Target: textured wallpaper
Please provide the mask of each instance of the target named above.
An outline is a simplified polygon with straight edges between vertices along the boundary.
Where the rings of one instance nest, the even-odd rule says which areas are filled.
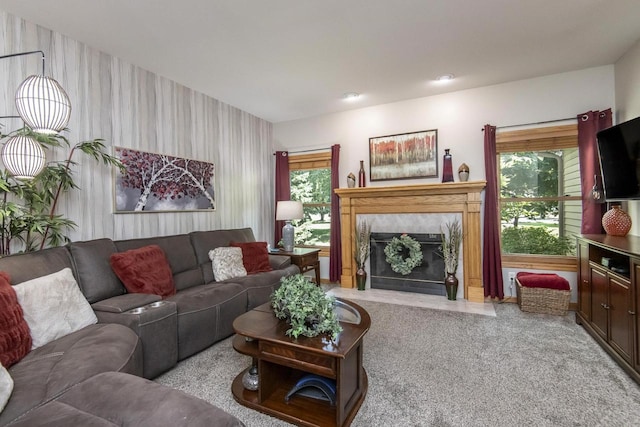
[[[199,230],[251,227],[259,240],[268,240],[273,234],[273,161],[272,124],[231,106],[49,30],[31,24],[0,11],[0,55],[37,50],[45,51],[46,58],[46,74],[56,79],[68,93],[72,103],[72,113],[67,136],[72,143],[95,138],[103,138],[112,155],[115,146],[211,162],[215,164],[214,188],[217,210],[213,212],[146,213],[114,214],[113,170],[79,154],[73,157],[79,164],[74,171],[81,190],[73,190],[62,199],[58,210],[78,224],[78,229],[69,233],[72,240],[86,240],[103,237],[118,239],[176,234]],[[17,87],[28,75],[41,73],[40,58],[37,54],[23,57],[0,60],[0,116],[16,114],[13,98]],[[5,133],[22,125],[20,120],[1,119]],[[47,160],[65,158],[69,150],[48,150]]]

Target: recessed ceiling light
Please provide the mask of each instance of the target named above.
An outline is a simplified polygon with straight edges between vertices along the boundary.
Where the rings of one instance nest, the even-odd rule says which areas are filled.
[[[342,97],[343,99],[349,101],[353,101],[359,98],[360,96],[360,94],[355,92],[346,92],[348,93],[344,93]]]
[[[443,74],[445,75],[438,76],[436,79],[436,81],[442,82],[446,82],[450,81],[454,79],[454,75],[452,74]]]

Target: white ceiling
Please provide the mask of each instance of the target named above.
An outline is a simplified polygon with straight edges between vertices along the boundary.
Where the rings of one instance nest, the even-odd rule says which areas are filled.
[[[219,0],[0,0],[0,9],[80,41],[272,122],[280,122],[368,106],[614,63],[640,38],[640,0]],[[446,85],[433,83],[434,77],[451,72],[458,78]],[[349,103],[341,99],[344,92],[362,93],[358,101]]]

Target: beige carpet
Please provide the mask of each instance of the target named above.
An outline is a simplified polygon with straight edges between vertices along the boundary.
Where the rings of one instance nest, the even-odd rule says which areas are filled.
[[[630,379],[574,320],[573,312],[563,317],[524,313],[514,304],[495,304],[496,317],[491,316],[405,306],[369,301],[357,301],[371,314],[372,326],[365,339],[365,366],[369,379],[369,392],[352,426],[633,426],[640,420],[640,387]],[[238,354],[231,348],[231,340],[227,339],[184,361],[156,381],[200,397],[232,413],[250,427],[289,425],[239,405],[233,399],[230,388],[233,377],[250,363],[249,358]]]

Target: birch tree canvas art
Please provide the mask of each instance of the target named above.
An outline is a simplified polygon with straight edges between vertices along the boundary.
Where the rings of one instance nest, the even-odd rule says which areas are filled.
[[[115,184],[115,213],[132,212],[173,211],[215,210],[214,183],[214,164],[200,161],[118,147],[115,147],[115,156],[125,165],[125,172],[116,171]]]

